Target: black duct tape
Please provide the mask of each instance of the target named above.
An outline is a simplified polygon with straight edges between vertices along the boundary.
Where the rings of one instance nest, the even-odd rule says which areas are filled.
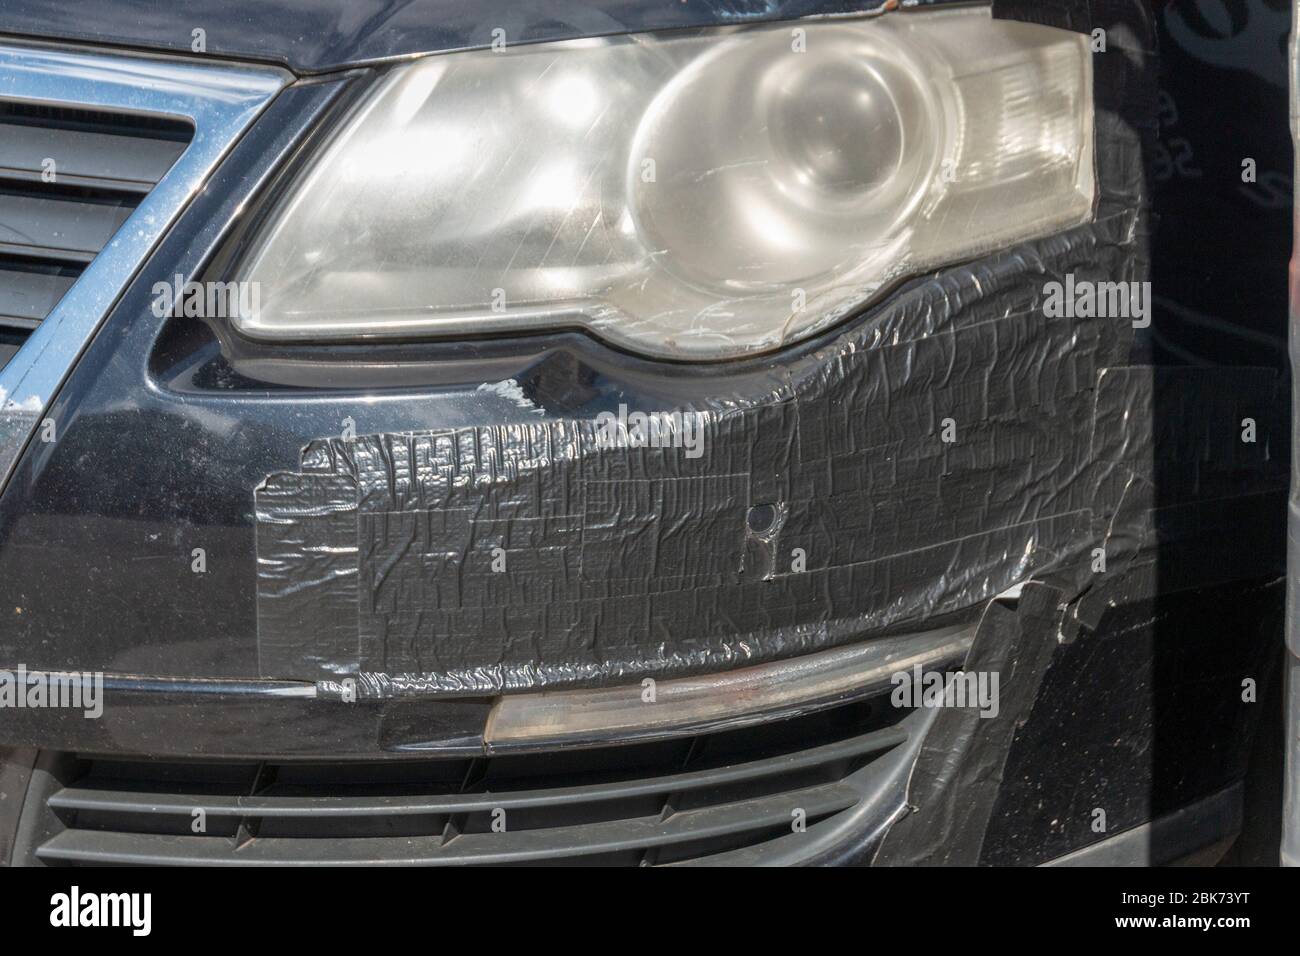
[[[824,357],[817,375],[747,407],[703,411],[702,456],[690,460],[679,449],[601,448],[595,422],[566,420],[322,441],[305,449],[301,473],[272,475],[257,492],[260,651],[263,676],[311,678],[361,674],[364,693],[419,691],[474,693],[576,682],[609,682],[732,666],[816,650],[869,633],[973,609],[1014,584],[1061,564],[1071,565],[1106,526],[1098,495],[1113,470],[1090,456],[1098,370],[1125,348],[1112,322],[1044,319],[1023,274],[1112,276],[1133,264],[1113,245],[1099,246],[1091,229],[1048,245],[1056,264],[1020,251],[940,289],[917,289],[895,307],[925,316],[992,316],[889,345],[860,342],[861,330]],[[757,534],[749,525],[750,509],[766,505],[781,519],[778,530]],[[507,574],[492,572],[493,549],[505,549]],[[957,441],[942,440],[944,418],[955,420]],[[806,553],[806,570],[791,569],[795,548]],[[880,325],[909,324],[895,312]]]
[[[355,677],[361,696],[473,695],[570,685],[602,685],[716,670],[797,655],[944,618],[982,614],[997,656],[1011,653],[1030,621],[1054,639],[1063,624],[1032,600],[1012,623],[989,601],[1017,583],[1049,578],[1063,606],[1090,590],[1094,550],[1112,547],[1120,564],[1134,560],[1150,532],[1156,455],[1189,465],[1188,498],[1248,496],[1273,487],[1277,383],[1271,370],[1180,370],[1175,374],[1132,365],[1135,329],[1129,316],[1047,318],[1043,306],[1047,284],[1141,282],[1148,277],[1144,151],[1151,145],[1154,86],[1139,23],[1123,22],[1134,39],[1095,57],[1099,201],[1092,223],[909,283],[814,352],[773,366],[770,391],[722,395],[687,412],[698,417],[698,458],[680,448],[608,447],[595,420],[567,418],[317,441],[304,448],[298,472],[273,474],[256,490],[259,666],[263,677],[326,681]],[[1152,431],[1152,403],[1175,400],[1190,383],[1199,397],[1193,412],[1227,424],[1252,410],[1261,434],[1254,445],[1231,444],[1235,428],[1207,428],[1197,436]],[[1162,494],[1170,521],[1207,521],[1205,513],[1183,514]],[[956,441],[944,441],[944,420],[954,424]]]
[[[1058,586],[1030,581],[1014,604],[993,601],[983,616],[965,666],[967,673],[999,673],[999,709],[996,717],[986,718],[975,707],[942,710],[926,737],[912,775],[908,801],[913,811],[892,826],[873,861],[879,865],[977,865],[989,820],[1002,785],[1003,768],[1015,729],[1031,708],[1054,650],[1054,636],[1068,592]]]

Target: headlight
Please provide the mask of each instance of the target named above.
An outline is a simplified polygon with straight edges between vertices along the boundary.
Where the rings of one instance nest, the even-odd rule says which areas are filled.
[[[280,340],[461,335],[579,326],[629,350],[678,359],[716,359],[770,349],[822,330],[905,276],[1088,220],[1093,206],[1091,67],[1086,37],[1060,30],[992,19],[986,8],[668,35],[619,37],[428,57],[391,70],[296,183],[257,239],[240,278],[261,283],[261,309],[234,321],[247,336]]]

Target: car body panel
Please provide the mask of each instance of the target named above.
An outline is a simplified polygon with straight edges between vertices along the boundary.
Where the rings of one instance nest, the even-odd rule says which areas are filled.
[[[0,35],[25,36],[189,54],[195,51],[195,30],[202,30],[206,56],[271,61],[302,73],[322,72],[413,55],[489,46],[499,34],[508,43],[528,43],[635,32],[751,23],[811,16],[834,16],[872,11],[891,5],[887,0],[686,0],[667,3],[654,0],[532,0],[523,4],[514,0],[302,0],[278,3],[208,0],[180,5],[150,3],[146,0],[109,0],[101,3],[70,5],[51,0],[8,0],[0,10]]]

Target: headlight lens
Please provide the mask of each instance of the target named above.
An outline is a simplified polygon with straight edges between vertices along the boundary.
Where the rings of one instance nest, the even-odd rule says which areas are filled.
[[[860,306],[901,277],[1088,220],[1093,206],[1091,67],[1086,37],[1060,30],[992,19],[986,8],[661,36],[632,36],[428,57],[392,70],[298,180],[256,241],[240,278],[261,283],[261,309],[233,320],[247,336],[279,340],[475,334],[579,325],[628,350],[677,359],[718,359],[770,349],[812,334]]]

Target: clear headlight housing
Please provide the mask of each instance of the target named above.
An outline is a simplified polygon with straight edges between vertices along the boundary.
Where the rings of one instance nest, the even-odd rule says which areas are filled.
[[[256,240],[239,278],[261,283],[261,310],[234,320],[245,335],[274,341],[451,336],[580,326],[623,348],[659,357],[704,361],[768,350],[810,335],[867,303],[899,278],[1084,222],[1092,215],[1094,192],[1091,63],[1086,37],[1037,25],[994,20],[986,7],[679,34],[630,36],[432,56],[392,69],[300,176]]]

